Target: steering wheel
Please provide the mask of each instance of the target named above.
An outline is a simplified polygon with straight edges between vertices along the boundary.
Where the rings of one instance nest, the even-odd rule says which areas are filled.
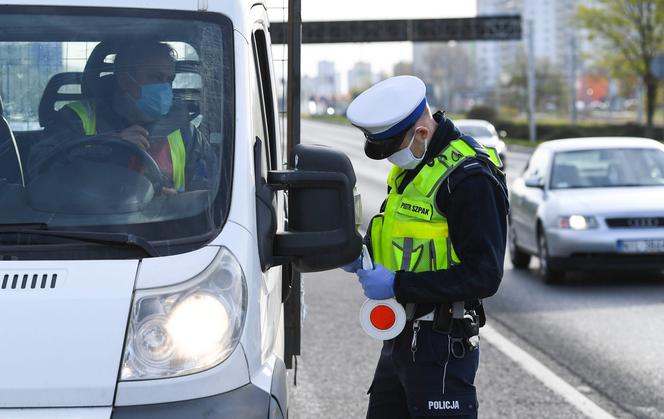
[[[89,136],[80,138],[70,141],[66,141],[60,144],[42,158],[37,161],[32,169],[33,176],[40,174],[57,162],[71,162],[78,157],[92,157],[88,160],[100,160],[104,162],[113,161],[109,158],[120,153],[117,152],[125,151],[124,156],[130,155],[138,158],[143,165],[147,170],[145,176],[151,181],[156,195],[161,193],[162,187],[163,174],[157,163],[147,151],[131,142],[125,140],[121,138],[104,134]],[[105,146],[108,150],[96,152]]]

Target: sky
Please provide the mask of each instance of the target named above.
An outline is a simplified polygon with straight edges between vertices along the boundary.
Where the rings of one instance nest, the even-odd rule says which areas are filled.
[[[302,21],[339,20],[367,20],[471,17],[476,16],[476,0],[302,0]],[[362,43],[358,44],[302,45],[302,75],[316,76],[317,70],[317,63],[322,60],[334,61],[344,83],[347,72],[354,63],[360,61],[371,62],[373,71],[391,74],[393,65],[400,61],[410,61],[412,57],[412,43],[377,43],[373,44]],[[287,5],[288,0],[268,0],[271,21],[282,21],[283,10],[282,6]],[[280,59],[283,55],[283,48],[275,46],[273,50],[273,59]]]

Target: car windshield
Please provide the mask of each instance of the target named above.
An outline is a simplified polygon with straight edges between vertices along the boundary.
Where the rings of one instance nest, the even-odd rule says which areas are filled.
[[[52,8],[4,6],[0,8],[0,116],[0,232],[0,247],[11,248],[21,259],[37,249],[58,251],[75,243],[64,238],[34,235],[25,241],[16,230],[36,225],[49,230],[131,234],[147,241],[163,255],[179,253],[200,247],[217,233],[225,220],[230,198],[234,98],[233,93],[232,24],[223,16],[207,20],[181,13],[139,11],[114,15],[112,9],[61,9],[55,14]],[[126,249],[116,245],[116,254],[105,248],[103,257],[126,257]],[[82,252],[90,252],[94,244],[76,243]]]
[[[551,181],[551,189],[614,187],[643,186],[664,186],[664,151],[653,148],[613,148],[605,149],[561,152],[555,154],[552,170]]]
[[[459,130],[463,133],[471,136],[476,138],[481,137],[491,137],[495,134],[489,128],[485,126],[473,125],[458,125]]]

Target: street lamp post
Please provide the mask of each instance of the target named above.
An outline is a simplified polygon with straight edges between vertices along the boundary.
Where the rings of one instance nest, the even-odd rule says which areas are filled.
[[[570,48],[571,50],[570,63],[570,121],[572,126],[576,126],[577,122],[576,95],[576,85],[577,53],[576,37],[573,32],[570,37]]]
[[[534,39],[534,24],[532,20],[528,20],[527,23],[528,26],[527,43],[528,68],[527,75],[528,105],[529,111],[529,138],[530,142],[536,142],[536,114],[535,116],[536,108],[536,89]]]

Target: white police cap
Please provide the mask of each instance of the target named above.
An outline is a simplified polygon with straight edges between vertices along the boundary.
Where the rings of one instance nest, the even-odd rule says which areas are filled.
[[[426,87],[422,80],[413,76],[397,76],[382,81],[374,85],[361,94],[349,105],[346,114],[351,123],[363,131],[366,137],[365,152],[368,157],[374,159],[383,159],[397,151],[402,141],[402,137],[396,136],[409,128],[422,115],[426,108]]]

